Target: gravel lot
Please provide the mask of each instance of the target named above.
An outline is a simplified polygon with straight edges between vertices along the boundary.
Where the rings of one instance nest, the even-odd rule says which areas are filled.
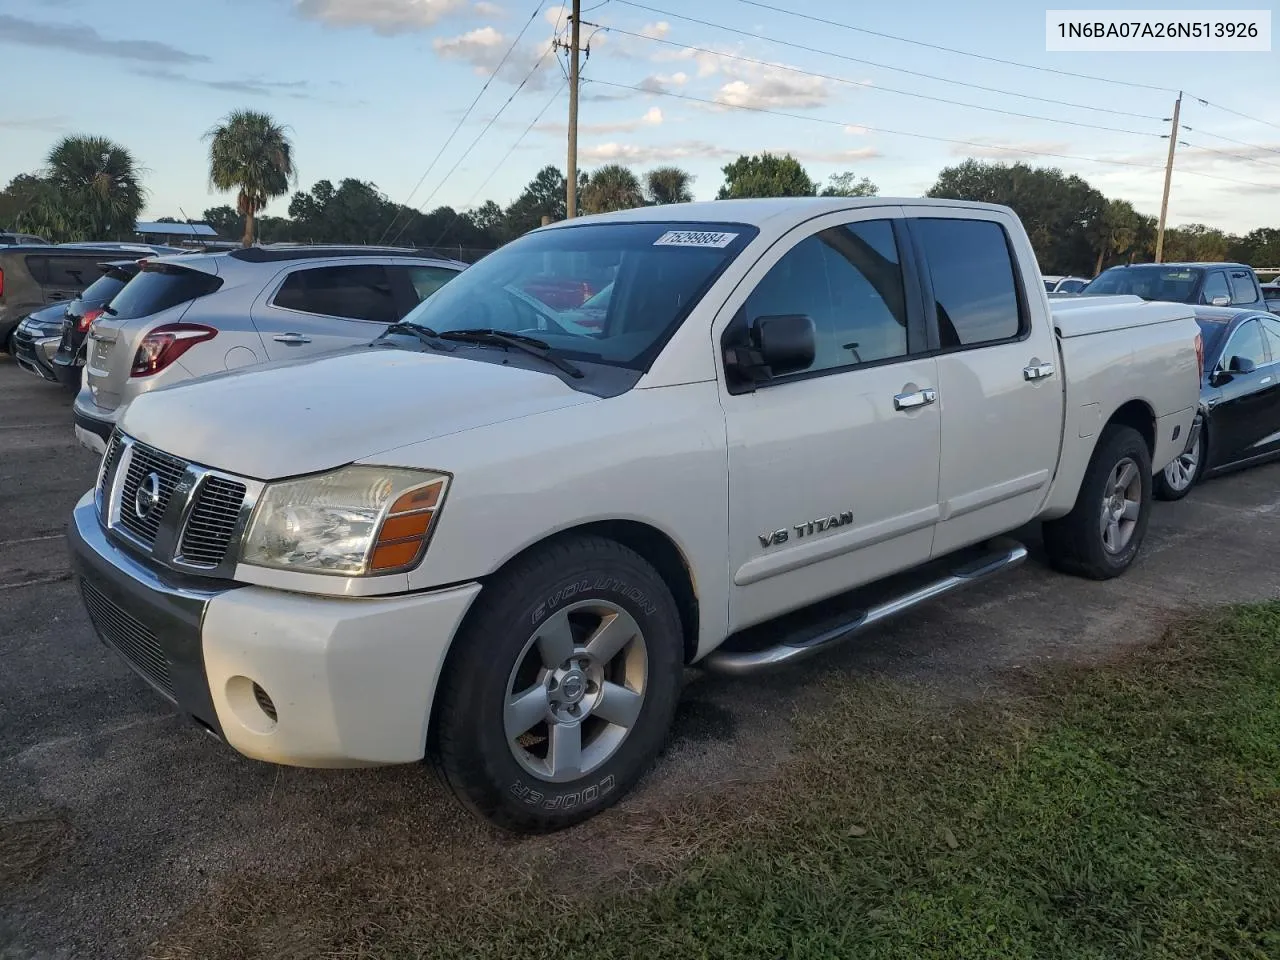
[[[94,638],[69,578],[62,531],[71,506],[92,485],[97,459],[78,446],[71,430],[69,396],[0,359],[0,817],[0,852],[18,838],[55,852],[50,866],[20,883],[0,864],[0,958],[138,957],[170,921],[238,871],[265,871],[285,882],[297,867],[375,837],[387,818],[411,818],[461,858],[501,856],[503,850],[547,843],[496,836],[465,817],[418,767],[359,772],[290,770],[245,760],[176,716]],[[580,829],[580,841],[607,853],[610,831],[639,814],[660,813],[673,796],[768,777],[787,753],[787,718],[811,704],[815,678],[868,670],[927,682],[957,695],[980,696],[1012,671],[1056,659],[1089,660],[1150,638],[1186,606],[1274,597],[1280,590],[1280,567],[1272,558],[1280,533],[1280,464],[1209,482],[1181,503],[1157,506],[1141,562],[1126,578],[1098,585],[1053,575],[1035,552],[1037,532],[1025,531],[1034,558],[1009,576],[927,607],[824,659],[750,682],[695,676],[686,694],[677,732],[659,768],[621,807]]]

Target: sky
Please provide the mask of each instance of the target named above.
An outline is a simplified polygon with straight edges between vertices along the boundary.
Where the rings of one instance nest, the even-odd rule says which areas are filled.
[[[620,162],[638,172],[671,162],[692,171],[697,199],[712,199],[723,181],[721,168],[741,153],[791,152],[817,181],[848,169],[877,183],[883,196],[921,196],[942,169],[968,157],[1056,166],[1151,215],[1158,214],[1173,104],[1179,87],[1186,89],[1169,213],[1172,226],[1196,222],[1234,232],[1280,225],[1280,53],[1046,53],[1044,6],[1009,0],[972,4],[926,0],[872,5],[843,0],[583,0],[583,42],[589,41],[580,106],[580,168]],[[391,199],[428,209],[447,204],[463,210],[491,198],[505,205],[546,163],[565,168],[568,100],[563,57],[550,43],[566,33],[566,11],[557,0],[82,0],[0,0],[0,55],[10,94],[0,101],[0,182],[38,169],[52,144],[64,134],[102,134],[128,147],[143,168],[148,217],[192,217],[235,198],[210,191],[205,133],[233,108],[264,110],[286,125],[294,142],[300,189],[350,176],[372,182]],[[285,215],[288,197],[272,202],[268,214]],[[1127,0],[1129,9],[1170,7]]]

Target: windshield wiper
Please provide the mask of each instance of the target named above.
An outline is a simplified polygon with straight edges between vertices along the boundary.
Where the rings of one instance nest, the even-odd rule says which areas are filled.
[[[503,332],[488,327],[447,331],[439,334],[440,339],[512,347],[518,349],[547,361],[571,377],[581,378],[585,375],[578,367],[559,355],[545,341],[522,334]]]
[[[414,336],[433,349],[440,350],[445,349],[440,342],[441,336],[431,328],[403,322],[397,322],[388,326],[386,330],[375,339],[374,343],[390,335],[398,333],[406,333]]]

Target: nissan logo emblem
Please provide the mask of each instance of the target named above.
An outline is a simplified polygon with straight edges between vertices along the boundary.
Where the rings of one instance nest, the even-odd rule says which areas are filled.
[[[140,483],[134,498],[134,513],[140,519],[146,519],[159,504],[161,499],[160,478],[156,472],[151,472]]]

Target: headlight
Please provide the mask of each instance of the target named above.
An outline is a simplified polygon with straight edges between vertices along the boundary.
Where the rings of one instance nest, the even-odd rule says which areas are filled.
[[[406,570],[420,561],[446,492],[449,476],[427,471],[392,468],[353,466],[317,476],[268,484],[257,501],[242,552],[242,562],[261,566],[349,576],[378,575]]]

